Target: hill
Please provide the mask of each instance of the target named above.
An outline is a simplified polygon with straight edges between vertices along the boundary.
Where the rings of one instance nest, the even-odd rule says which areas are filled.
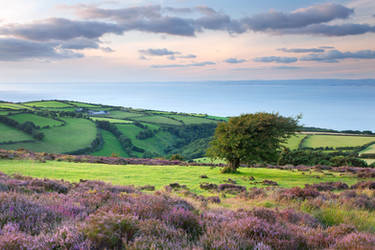
[[[153,158],[158,157],[169,157],[174,154],[180,154],[187,160],[204,157],[207,148],[218,122],[227,121],[228,117],[220,117],[203,114],[194,114],[138,109],[72,101],[56,100],[48,100],[20,103],[0,102],[0,148],[7,149],[14,149],[23,148],[39,152],[79,154],[89,154],[99,156],[112,156]],[[291,138],[285,146],[292,150],[300,149],[321,150],[327,153],[338,152],[361,154],[368,162],[372,162],[375,157],[372,153],[375,142],[375,138],[371,131],[338,131],[326,129],[308,127],[302,129],[301,133]]]

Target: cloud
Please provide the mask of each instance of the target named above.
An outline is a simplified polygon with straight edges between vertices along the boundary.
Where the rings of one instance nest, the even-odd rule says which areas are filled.
[[[272,67],[272,69],[283,70],[295,70],[302,69],[305,67],[291,66],[279,66],[275,67]]]
[[[189,54],[187,55],[181,55],[177,56],[177,58],[186,59],[192,59],[197,58],[197,56],[193,54]]]
[[[336,63],[340,61],[340,60],[349,59],[375,59],[375,50],[364,50],[353,52],[342,52],[338,50],[332,50],[322,54],[311,54],[300,58],[301,61],[315,61],[319,62]]]
[[[355,11],[342,5],[327,3],[329,4],[324,4],[311,6],[307,8],[298,9],[290,13],[285,13],[274,11],[257,15],[243,19],[243,22],[247,24],[250,30],[259,31],[275,30],[297,28],[302,28],[310,25],[324,23],[329,22],[336,19],[347,19]]]
[[[288,53],[321,53],[325,51],[326,50],[321,47],[317,48],[293,48],[289,49],[287,48],[282,48],[278,49],[278,51],[282,51]]]
[[[180,54],[180,52],[175,51],[171,51],[165,48],[159,49],[150,49],[152,48],[144,50],[139,50],[139,54],[140,53],[144,55],[153,56],[160,56],[173,55]]]
[[[278,32],[281,34],[309,34],[313,35],[334,36],[342,36],[355,35],[359,35],[371,32],[375,32],[375,27],[367,24],[355,24],[347,23],[349,24],[332,25],[320,24],[312,25],[298,29],[289,29]]]
[[[59,59],[80,58],[84,56],[82,54],[73,52],[70,50],[59,48],[56,43],[44,43],[19,39],[11,38],[0,38],[0,61],[18,61],[30,59]]]
[[[13,24],[1,27],[0,30],[0,34],[38,41],[63,40],[69,40],[77,38],[97,39],[107,33],[122,34],[125,29],[116,24],[92,21],[74,21],[62,18],[50,18],[44,20],[36,21],[29,24]]]
[[[217,63],[209,61],[204,61],[206,62],[202,62],[187,64],[176,64],[158,65],[153,65],[150,67],[155,68],[175,68],[192,67],[201,67],[209,65],[214,65]]]
[[[255,62],[272,63],[272,62],[277,63],[293,63],[298,61],[298,58],[294,57],[282,57],[274,56],[270,56],[268,57],[258,57],[254,59]]]
[[[237,64],[246,62],[248,60],[242,59],[233,58],[229,58],[225,60],[224,61],[224,62],[232,64]]]
[[[94,49],[98,49],[99,47],[98,41],[82,38],[78,38],[66,41],[65,41],[61,43],[61,48],[66,49],[82,50],[87,48]]]

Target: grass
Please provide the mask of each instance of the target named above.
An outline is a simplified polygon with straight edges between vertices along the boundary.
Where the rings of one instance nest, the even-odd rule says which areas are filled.
[[[55,120],[53,119],[40,116],[33,114],[27,113],[23,113],[25,114],[16,114],[8,117],[10,118],[19,122],[19,123],[23,123],[27,121],[31,121],[32,122],[37,126],[43,127],[48,126],[52,127],[61,125],[64,124],[60,121]]]
[[[98,105],[91,104],[79,102],[69,101],[68,103],[77,107],[86,108],[99,108],[102,106]]]
[[[135,117],[143,116],[144,114],[134,112],[120,111],[110,111],[110,114],[105,116],[108,117],[118,119],[125,119]]]
[[[298,149],[298,147],[302,139],[306,137],[306,135],[298,134],[297,134],[293,136],[289,138],[289,139],[285,146],[292,150]]]
[[[361,154],[365,153],[370,154],[375,154],[375,144],[372,145],[368,147],[359,153]]]
[[[216,121],[195,116],[179,115],[168,115],[168,117],[171,117],[178,120],[183,122],[186,125],[194,124],[211,123],[217,123]]]
[[[201,163],[213,163],[215,164],[226,163],[225,160],[223,160],[217,159],[212,161],[211,158],[207,157],[200,157],[202,158],[197,158],[193,160],[194,162]]]
[[[42,141],[38,141],[31,143],[18,143],[10,145],[4,145],[3,148],[8,149],[14,149],[23,148],[34,151],[38,152],[61,153],[70,152],[88,147],[95,138],[96,136],[96,128],[94,123],[89,120],[85,119],[71,118],[63,118],[66,122],[65,126],[46,129],[40,130],[46,135]]]
[[[137,117],[131,119],[142,122],[148,122],[160,124],[175,125],[182,125],[182,123],[180,122],[164,116],[155,115],[151,115],[153,116],[149,116]]]
[[[303,186],[307,184],[331,181],[341,181],[350,185],[357,182],[356,178],[348,175],[340,176],[336,172],[331,176],[327,176],[313,171],[311,175],[295,171],[263,168],[239,168],[240,174],[220,174],[220,168],[201,167],[193,166],[156,166],[134,165],[112,165],[50,161],[46,163],[42,163],[29,160],[0,160],[0,171],[6,174],[20,174],[40,178],[63,179],[69,181],[76,182],[82,179],[99,180],[121,185],[134,185],[138,186],[149,185],[154,185],[156,189],[160,189],[166,185],[177,182],[185,185],[197,194],[209,195],[210,193],[199,188],[200,183],[207,182],[219,184],[224,183],[224,180],[230,178],[237,181],[238,185],[243,185],[249,188],[254,186],[245,179],[252,175],[258,182],[266,179],[278,182],[281,187],[286,187]],[[200,175],[207,175],[209,179],[201,179]],[[320,179],[314,178],[318,175],[322,176]]]
[[[140,140],[136,138],[139,132],[143,130],[143,129],[131,124],[118,124],[117,126],[120,131],[126,136],[131,139],[132,143],[136,146],[146,150],[146,151],[153,152],[160,154],[164,153],[164,149],[169,146],[172,146],[176,140],[174,136],[167,132],[163,131],[158,132],[152,137],[144,140]],[[151,124],[146,125],[151,129],[156,129],[156,127]]]
[[[124,151],[122,148],[120,143],[114,135],[110,132],[105,130],[101,130],[104,142],[102,149],[96,152],[92,153],[92,155],[97,156],[111,156],[112,154],[113,153],[119,156],[124,157],[128,157],[128,155]]]
[[[25,109],[32,110],[32,108],[19,104],[11,103],[1,103],[0,101],[0,109],[7,109],[16,110]]]
[[[90,117],[92,120],[97,121],[107,121],[111,123],[134,123],[131,121],[127,120],[115,119],[111,118],[97,117]]]
[[[375,137],[352,136],[327,135],[312,135],[307,139],[306,139],[303,145],[305,147],[310,147],[314,148],[321,147],[343,147],[347,146],[352,147],[359,146],[375,141]]]
[[[0,123],[0,132],[1,130],[0,137],[0,143],[2,143],[12,141],[17,142],[15,141],[33,140],[33,138],[29,135],[21,131],[6,125],[2,123]]]
[[[34,102],[28,102],[24,103],[24,105],[29,106],[41,108],[59,108],[72,107],[72,105],[63,102],[57,101],[36,101]]]
[[[361,159],[367,162],[367,164],[371,164],[375,162],[375,159]]]

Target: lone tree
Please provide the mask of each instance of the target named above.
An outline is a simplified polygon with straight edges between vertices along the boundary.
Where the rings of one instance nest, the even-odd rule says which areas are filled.
[[[214,137],[207,152],[208,156],[214,159],[224,159],[228,162],[228,166],[221,172],[236,172],[241,163],[245,163],[252,164],[256,162],[276,162],[278,157],[279,150],[289,137],[295,133],[298,128],[298,122],[300,115],[296,118],[280,116],[278,113],[257,113],[253,114],[245,114],[238,117],[231,117],[228,122],[219,123],[216,129]]]

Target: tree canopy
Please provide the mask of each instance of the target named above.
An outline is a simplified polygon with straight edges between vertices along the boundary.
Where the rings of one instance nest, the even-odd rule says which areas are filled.
[[[230,118],[228,122],[219,123],[215,131],[214,137],[207,152],[208,156],[215,159],[219,158],[224,159],[228,162],[228,166],[224,171],[231,172],[235,172],[241,163],[246,163],[251,164],[255,162],[276,162],[278,158],[279,150],[284,142],[298,129],[298,121],[300,117],[294,118],[281,116],[277,113],[267,113],[261,112],[253,114],[246,114],[236,117]]]

